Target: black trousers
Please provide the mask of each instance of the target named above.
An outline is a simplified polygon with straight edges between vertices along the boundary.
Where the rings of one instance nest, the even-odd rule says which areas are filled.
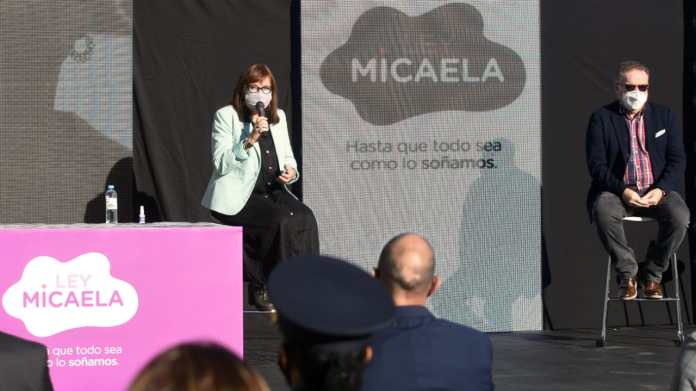
[[[223,224],[243,227],[243,260],[245,279],[253,286],[264,286],[271,272],[278,262],[292,256],[307,255],[319,255],[318,225],[311,209],[284,190],[275,190],[265,194],[253,193],[242,210],[238,214],[230,216],[211,211],[211,215]]]
[[[593,207],[593,213],[600,239],[615,264],[617,276],[621,278],[636,277],[639,268],[634,251],[628,244],[625,234],[622,218],[628,216],[652,217],[659,223],[658,236],[655,245],[648,248],[645,263],[641,269],[641,274],[640,278],[644,281],[661,281],[662,273],[668,269],[671,255],[679,248],[686,234],[690,217],[689,210],[679,193],[673,192],[668,193],[657,205],[647,208],[636,208],[625,205],[619,196],[609,192],[604,192],[599,195]]]

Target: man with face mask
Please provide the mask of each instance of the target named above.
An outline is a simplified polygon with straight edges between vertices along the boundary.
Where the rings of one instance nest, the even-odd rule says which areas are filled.
[[[635,299],[638,293],[637,278],[641,279],[644,297],[658,299],[664,297],[660,283],[663,273],[669,266],[670,257],[679,247],[686,233],[689,220],[689,211],[680,193],[685,169],[685,156],[682,133],[675,116],[667,107],[648,102],[649,70],[645,65],[634,61],[620,63],[616,83],[617,100],[591,114],[586,137],[586,158],[592,182],[587,201],[590,217],[596,224],[600,239],[613,261],[621,286],[620,298],[627,300]],[[633,249],[628,245],[621,220],[627,216],[643,216],[655,218],[659,224],[658,236],[655,244],[650,246],[640,272]]]

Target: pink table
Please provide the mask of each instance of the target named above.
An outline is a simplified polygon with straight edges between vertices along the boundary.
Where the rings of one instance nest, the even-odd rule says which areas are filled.
[[[0,330],[45,344],[48,348],[50,372],[56,390],[124,390],[135,374],[156,352],[182,341],[212,340],[227,346],[241,356],[243,351],[242,282],[242,228],[203,223],[161,223],[147,224],[40,226],[0,226],[0,271]]]

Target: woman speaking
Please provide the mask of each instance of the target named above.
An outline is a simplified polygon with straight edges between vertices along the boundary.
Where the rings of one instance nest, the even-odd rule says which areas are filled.
[[[290,142],[285,114],[278,108],[276,82],[269,68],[262,64],[253,64],[244,71],[237,82],[231,104],[220,109],[215,114],[212,129],[212,158],[214,169],[201,204],[210,210],[213,217],[226,225],[242,226],[244,247],[243,255],[245,279],[249,281],[250,298],[259,310],[274,310],[266,291],[267,277],[278,262],[290,256],[314,254],[319,254],[318,230],[316,220],[311,210],[297,199],[288,189],[288,185],[298,180],[299,174]]]

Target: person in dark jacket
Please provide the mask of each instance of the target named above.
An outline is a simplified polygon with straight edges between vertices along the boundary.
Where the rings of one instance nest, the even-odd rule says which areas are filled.
[[[375,275],[391,294],[396,306],[395,318],[387,328],[379,332],[370,341],[374,354],[364,373],[362,391],[395,390],[405,391],[418,390],[487,391],[493,389],[492,378],[492,355],[491,342],[487,335],[472,328],[435,317],[425,306],[428,299],[440,287],[440,279],[435,274],[435,265],[432,247],[427,240],[416,234],[409,233],[399,235],[389,241],[381,252]]]
[[[23,339],[6,333],[0,332],[0,390],[50,391],[54,390],[53,389],[49,373],[46,347],[41,344]]]
[[[643,295],[647,298],[659,299],[663,297],[661,282],[662,274],[669,266],[669,259],[679,247],[686,233],[689,221],[689,211],[680,193],[683,181],[686,161],[682,132],[672,111],[666,107],[648,101],[649,85],[649,69],[643,64],[633,61],[627,61],[620,64],[615,86],[618,99],[594,112],[591,116],[586,137],[586,159],[592,183],[587,200],[587,207],[591,218],[596,224],[600,239],[613,261],[621,287],[620,298],[627,300],[635,299],[638,293],[637,278],[643,283]],[[652,217],[659,222],[659,230],[655,245],[649,247],[645,263],[639,268],[634,251],[628,244],[621,219],[627,216],[639,216]]]

